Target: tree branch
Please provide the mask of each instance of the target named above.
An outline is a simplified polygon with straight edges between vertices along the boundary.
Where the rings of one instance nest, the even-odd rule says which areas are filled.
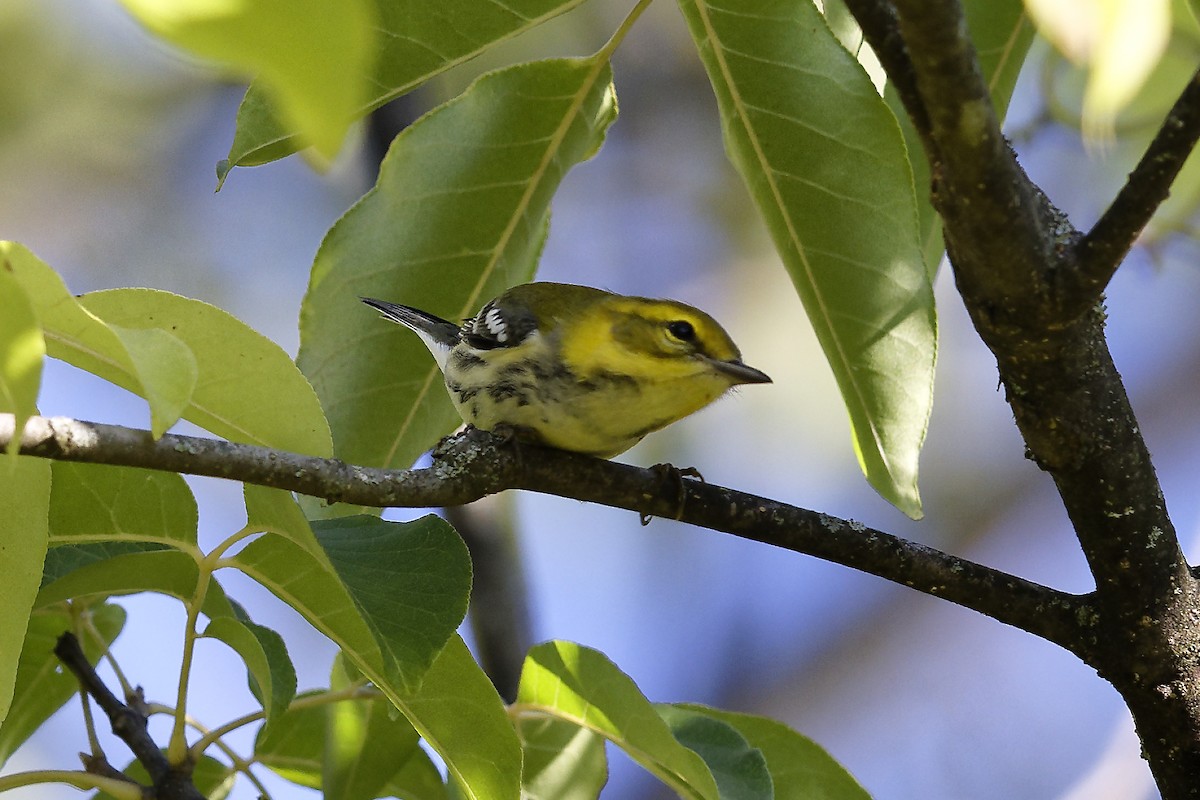
[[[845,0],[845,4],[858,23],[866,40],[879,60],[913,124],[928,150],[931,144],[930,137],[931,124],[924,103],[918,90],[915,71],[905,43],[901,34],[896,10],[890,0]]]
[[[1074,285],[1065,287],[1064,292],[1075,298],[1074,313],[1080,315],[1100,300],[1101,294],[1141,232],[1162,203],[1167,199],[1172,184],[1200,138],[1200,69],[1185,87],[1137,165],[1112,203],[1092,228],[1075,246],[1076,268],[1071,274],[1075,280]]]
[[[21,439],[21,454],[51,459],[137,467],[232,479],[360,505],[416,507],[458,505],[507,489],[526,489],[630,510],[649,516],[668,517],[838,563],[962,605],[1076,651],[1079,646],[1079,621],[1090,607],[1090,598],[1064,593],[857,523],[695,480],[552,449],[514,442],[474,429],[444,439],[434,450],[433,467],[417,470],[385,470],[352,466],[337,460],[310,457],[248,445],[169,434],[155,441],[149,432],[64,418],[32,417]],[[10,441],[15,425],[12,414],[0,414],[0,449]]]
[[[120,701],[101,680],[87,659],[76,637],[67,631],[58,638],[54,651],[56,656],[78,679],[84,692],[92,697],[109,718],[113,732],[130,748],[136,758],[146,769],[154,785],[154,797],[164,800],[204,800],[203,795],[192,785],[190,764],[185,768],[173,768],[162,751],[149,734],[145,715],[135,708]]]

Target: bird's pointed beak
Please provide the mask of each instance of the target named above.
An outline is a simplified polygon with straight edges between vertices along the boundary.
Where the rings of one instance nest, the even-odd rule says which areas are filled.
[[[725,361],[711,361],[714,367],[738,384],[751,384],[772,383],[772,379],[762,371],[743,363],[740,359]]]

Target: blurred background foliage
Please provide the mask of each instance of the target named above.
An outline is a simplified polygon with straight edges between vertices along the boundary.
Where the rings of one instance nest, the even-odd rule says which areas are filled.
[[[825,745],[878,798],[1135,798],[1155,796],[1124,708],[1112,688],[1059,648],[944,603],[841,568],[662,520],[643,530],[632,514],[546,497],[509,494],[491,501],[492,511],[518,532],[536,639],[566,638],[602,649],[654,700],[702,702],[775,716]],[[798,301],[740,181],[724,157],[714,99],[679,11],[665,1],[653,5],[618,51],[613,67],[622,113],[599,157],[573,170],[559,191],[539,277],[682,299],[710,310],[733,332],[749,360],[776,378],[769,390],[742,393],[644,442],[623,460],[696,465],[710,481],[848,517],[1071,591],[1089,590],[1087,572],[1050,482],[1024,456],[989,355],[970,328],[946,269],[938,278],[941,342],[934,411],[922,464],[925,522],[909,522],[866,487],[851,452],[845,412]],[[314,173],[300,157],[234,173],[216,195],[213,167],[227,152],[244,85],[172,53],[145,35],[112,0],[5,0],[0,6],[0,238],[22,241],[62,273],[74,293],[129,284],[167,289],[221,306],[295,352],[297,313],[316,246],[329,226],[371,183],[380,145],[367,124],[326,172]],[[1184,546],[1194,551],[1200,511],[1200,420],[1193,401],[1200,389],[1200,275],[1195,231],[1200,169],[1194,157],[1109,292],[1111,343],[1152,451]],[[1038,39],[1009,110],[1008,131],[1027,171],[1083,230],[1103,211],[1200,58],[1200,31],[1178,3],[1165,55],[1130,105],[1114,120],[1114,138],[1085,145],[1080,133],[1084,74]],[[405,120],[461,90],[478,71],[518,60],[593,52],[629,10],[616,0],[593,0],[455,70],[385,110]],[[140,597],[123,601],[131,620],[116,649],[149,698],[172,696],[183,612],[172,601]],[[61,364],[48,367],[41,411],[141,426],[145,408],[137,399]],[[304,687],[327,682],[333,646],[250,582],[227,576],[227,589],[287,638]],[[241,664],[228,654],[201,641],[193,708],[210,724],[233,718],[249,706]],[[13,769],[58,763],[69,769],[83,743],[77,707],[69,706],[14,758]],[[217,542],[241,522],[239,487],[196,479],[203,544]],[[664,788],[617,757],[606,798],[665,797]]]

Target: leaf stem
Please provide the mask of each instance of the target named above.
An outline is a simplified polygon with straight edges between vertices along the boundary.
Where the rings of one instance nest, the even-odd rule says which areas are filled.
[[[601,60],[610,60],[612,55],[636,22],[653,0],[640,0],[625,18],[610,38],[597,52],[594,57]]]
[[[118,800],[142,800],[142,786],[128,781],[81,771],[53,770],[40,770],[18,773],[0,777],[0,792],[22,787],[46,783],[63,783],[81,790],[103,790]]]

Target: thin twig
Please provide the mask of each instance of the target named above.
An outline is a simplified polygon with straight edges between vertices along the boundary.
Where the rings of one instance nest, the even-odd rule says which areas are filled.
[[[1172,184],[1200,138],[1200,69],[1185,87],[1137,165],[1109,207],[1090,230],[1075,246],[1076,268],[1072,274],[1075,280],[1063,287],[1063,296],[1071,302],[1068,313],[1078,316],[1094,305],[1145,226],[1168,196]]]
[[[157,797],[167,800],[204,800],[203,795],[191,784],[190,771],[173,769],[148,731],[145,714],[119,700],[100,679],[88,660],[74,634],[66,632],[58,638],[54,651],[56,656],[78,679],[84,692],[92,697],[109,718],[113,733],[127,745],[151,777]]]

